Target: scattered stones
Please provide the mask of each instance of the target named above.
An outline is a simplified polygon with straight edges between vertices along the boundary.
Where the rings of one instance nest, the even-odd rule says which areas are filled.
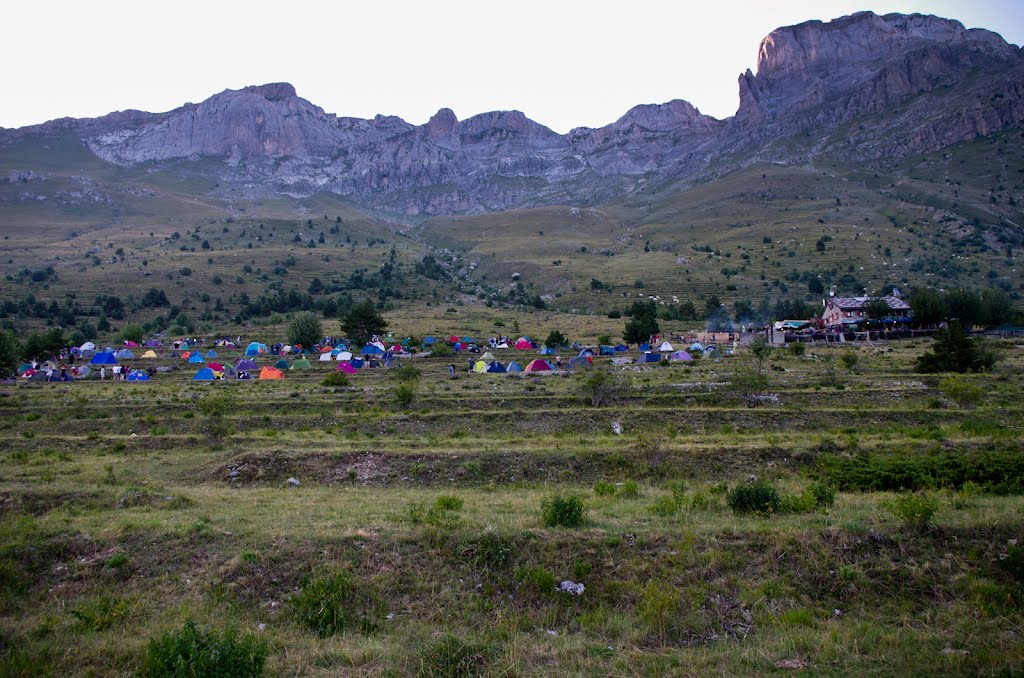
[[[286,480],[286,485],[290,487],[297,487],[301,484],[299,480],[293,477],[289,477],[287,481]]]
[[[583,594],[585,590],[585,585],[582,583],[576,583],[569,580],[565,580],[558,583],[555,587],[557,591],[570,593],[578,596]]]

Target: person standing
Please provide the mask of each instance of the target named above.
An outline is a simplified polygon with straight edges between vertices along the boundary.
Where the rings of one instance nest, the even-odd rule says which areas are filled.
[[[101,366],[99,374],[101,382],[105,380],[106,373],[105,368],[105,366]]]

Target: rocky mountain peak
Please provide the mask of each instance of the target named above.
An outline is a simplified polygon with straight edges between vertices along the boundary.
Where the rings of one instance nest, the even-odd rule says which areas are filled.
[[[636,125],[651,131],[668,131],[684,127],[691,127],[706,128],[708,122],[713,119],[700,113],[700,111],[687,101],[677,99],[663,104],[646,104],[633,107],[613,124],[614,127],[623,128]]]
[[[279,83],[271,83],[255,86],[248,86],[243,89],[244,92],[256,94],[261,96],[269,101],[278,101],[298,97],[295,88],[289,83],[281,82]]]

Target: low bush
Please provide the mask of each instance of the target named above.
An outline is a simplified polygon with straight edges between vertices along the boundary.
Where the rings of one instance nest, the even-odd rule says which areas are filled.
[[[598,481],[594,486],[593,491],[598,496],[613,496],[616,492],[616,488],[615,484],[607,481]]]
[[[554,495],[543,500],[541,506],[542,516],[544,524],[549,527],[577,527],[583,524],[587,510],[581,498],[574,495],[563,496],[559,495]]]
[[[268,652],[266,641],[249,634],[241,638],[234,627],[228,627],[222,632],[200,628],[190,619],[181,630],[169,633],[148,643],[142,674],[153,678],[201,676],[217,676],[221,678],[249,678],[262,675]]]
[[[464,500],[458,496],[452,495],[440,495],[435,502],[435,507],[441,510],[459,511],[464,507]]]
[[[71,614],[76,618],[78,627],[88,630],[101,631],[127,620],[132,615],[132,606],[128,600],[107,594],[103,594],[92,600],[71,609]]]
[[[346,373],[339,371],[333,371],[322,379],[321,385],[328,387],[346,387],[350,385],[350,382]]]
[[[521,584],[527,589],[534,594],[542,596],[547,596],[555,594],[555,578],[553,574],[541,565],[533,567],[529,566],[517,567],[514,574],[515,580]]]
[[[974,407],[980,404],[984,399],[985,391],[982,387],[962,376],[956,375],[942,379],[939,385],[939,389],[948,397],[962,407]]]
[[[290,600],[291,611],[296,620],[322,637],[328,637],[340,631],[353,628],[368,632],[375,628],[380,605],[376,593],[371,587],[358,585],[347,572],[336,572],[302,580],[300,591]]]
[[[917,532],[923,531],[932,524],[932,519],[939,507],[938,502],[930,493],[908,493],[900,495],[892,501],[889,508],[893,515],[900,519],[905,526]]]
[[[425,678],[457,678],[477,676],[484,673],[494,654],[493,649],[486,644],[474,641],[468,641],[452,634],[446,634],[433,640],[419,652],[416,675]]]
[[[619,487],[617,493],[619,497],[626,499],[637,499],[640,495],[638,483],[632,480],[628,480],[623,483],[621,487]]]
[[[728,496],[728,505],[735,513],[753,513],[765,515],[779,512],[781,505],[781,498],[777,490],[769,483],[762,481],[756,483],[741,485],[735,488]]]
[[[821,472],[837,489],[849,491],[915,491],[923,489],[960,488],[970,480],[984,490],[998,494],[1024,494],[1024,457],[1014,450],[1002,450],[994,449],[967,453],[939,452],[926,455],[861,454],[850,456],[825,455],[819,461]]]

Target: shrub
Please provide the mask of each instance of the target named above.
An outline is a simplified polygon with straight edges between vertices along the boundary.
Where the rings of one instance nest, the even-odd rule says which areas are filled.
[[[834,506],[835,496],[835,488],[829,483],[825,481],[819,481],[812,484],[809,491],[815,500],[815,506],[819,508]]]
[[[639,487],[635,481],[631,480],[627,480],[622,484],[617,493],[619,497],[626,499],[635,499],[640,496]]]
[[[970,382],[960,376],[951,376],[942,380],[939,385],[940,390],[959,405],[966,407],[975,407],[983,401],[985,394],[985,390],[976,384]]]
[[[918,532],[922,531],[931,525],[932,518],[939,507],[938,501],[931,494],[923,493],[908,493],[900,495],[891,502],[890,509],[894,516],[900,519],[906,527]]]
[[[421,371],[415,367],[411,366],[404,366],[392,372],[396,379],[401,382],[412,382],[417,380],[421,375]]]
[[[543,596],[549,596],[555,593],[555,578],[553,574],[541,565],[533,567],[529,566],[517,567],[514,574],[514,579],[535,594]]]
[[[462,509],[464,505],[464,500],[458,496],[450,495],[440,495],[435,502],[435,507],[441,510],[445,510],[458,511]]]
[[[854,351],[845,351],[839,355],[838,362],[843,368],[851,370],[855,369],[859,361],[859,357]]]
[[[396,403],[401,407],[408,407],[414,399],[416,394],[416,382],[412,381],[413,382],[404,382],[397,386],[393,392]]]
[[[379,605],[376,594],[371,590],[357,586],[350,575],[344,572],[337,572],[303,580],[300,590],[290,601],[292,614],[301,623],[324,638],[349,628],[358,628],[364,631],[372,630],[376,625],[375,616]]]
[[[322,379],[321,385],[329,387],[346,387],[350,385],[348,375],[340,371],[333,371]]]
[[[950,372],[979,372],[991,368],[995,361],[994,357],[984,349],[979,340],[968,337],[959,322],[950,321],[946,327],[936,331],[933,351],[920,355],[917,361],[917,371],[927,373]]]
[[[806,351],[806,347],[803,343],[799,342],[793,342],[788,345],[787,348],[791,355],[797,357],[805,355]]]
[[[201,629],[190,619],[180,631],[171,632],[149,642],[142,674],[153,677],[217,676],[221,678],[248,678],[262,675],[269,648],[265,641],[250,634],[240,638],[236,628],[228,626],[222,633]]]
[[[543,521],[546,526],[551,527],[561,526],[566,527],[577,527],[583,524],[587,510],[581,498],[574,495],[564,496],[556,495],[543,499],[541,506]]]
[[[737,486],[728,496],[728,505],[735,513],[746,513],[769,514],[779,512],[781,505],[781,499],[777,490],[771,485],[763,481],[755,483]]]
[[[1016,494],[1024,492],[1024,457],[1014,450],[986,450],[969,453],[957,452],[942,452],[925,455],[857,455],[846,457],[827,455],[822,457],[819,463],[827,478],[840,490],[863,491],[898,491],[946,488],[958,489],[970,481],[989,491],[1001,494]]]
[[[80,627],[91,631],[102,631],[129,618],[132,612],[132,607],[128,600],[104,594],[71,610],[71,614],[75,617]]]
[[[127,554],[123,552],[117,552],[110,557],[105,563],[106,567],[113,569],[117,569],[125,566],[128,562],[129,558]]]
[[[674,515],[678,512],[680,505],[673,496],[666,496],[659,499],[647,507],[648,511],[660,517],[668,517]]]
[[[287,330],[287,338],[290,344],[300,344],[303,348],[310,349],[316,345],[320,338],[323,334],[321,321],[318,315],[310,311],[305,311],[297,314],[290,323]]]
[[[601,496],[613,496],[616,492],[616,488],[615,484],[607,481],[598,481],[594,486],[593,490],[596,495]]]
[[[511,563],[514,544],[510,538],[490,530],[486,530],[479,537],[468,539],[463,549],[463,553],[477,566],[491,570],[497,570],[505,568]]]
[[[464,640],[452,634],[445,634],[426,645],[419,653],[416,675],[426,678],[456,678],[477,676],[484,673],[493,653],[490,647],[482,643]]]

